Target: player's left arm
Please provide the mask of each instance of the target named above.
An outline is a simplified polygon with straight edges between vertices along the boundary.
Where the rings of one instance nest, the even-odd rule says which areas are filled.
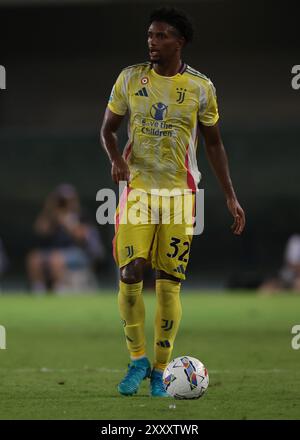
[[[239,235],[243,232],[245,225],[245,214],[239,203],[232,184],[229,168],[227,155],[222,141],[218,123],[212,126],[205,125],[200,123],[200,129],[205,141],[206,152],[211,166],[215,174],[221,185],[226,198],[227,206],[229,210],[234,218],[234,222],[232,226],[232,230],[234,234]]]

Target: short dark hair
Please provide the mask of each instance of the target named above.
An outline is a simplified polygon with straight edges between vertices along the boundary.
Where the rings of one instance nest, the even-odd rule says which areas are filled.
[[[182,11],[176,8],[170,7],[163,7],[156,9],[151,13],[149,23],[150,25],[154,21],[163,22],[167,23],[175,28],[180,34],[180,35],[184,37],[187,43],[191,42],[193,38],[194,31],[193,30],[193,26],[189,17]]]

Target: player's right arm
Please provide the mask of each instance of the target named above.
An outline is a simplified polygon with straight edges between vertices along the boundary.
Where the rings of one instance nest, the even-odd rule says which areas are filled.
[[[128,81],[126,74],[123,70],[118,77],[116,82],[113,87],[103,121],[100,134],[101,142],[110,160],[112,168],[111,169],[112,180],[116,183],[122,180],[125,181],[129,181],[130,173],[129,168],[125,160],[122,156],[118,148],[118,141],[117,132],[126,113],[128,108]]]
[[[113,181],[116,183],[120,181],[129,181],[130,172],[127,164],[125,160],[122,156],[118,148],[118,142],[117,131],[119,128],[124,117],[123,115],[119,115],[114,113],[107,107],[104,117],[101,129],[100,136],[102,145],[108,156],[111,163],[111,173]]]

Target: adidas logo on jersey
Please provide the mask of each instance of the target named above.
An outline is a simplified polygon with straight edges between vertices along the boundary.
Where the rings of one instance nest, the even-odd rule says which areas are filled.
[[[148,93],[145,87],[143,87],[143,88],[139,90],[139,91],[135,93],[135,96],[141,96],[148,97]]]

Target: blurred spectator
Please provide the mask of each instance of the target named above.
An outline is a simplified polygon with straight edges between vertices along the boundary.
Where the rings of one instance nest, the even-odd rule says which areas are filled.
[[[279,272],[278,276],[263,283],[260,288],[260,291],[268,293],[276,292],[276,291],[289,289],[300,292],[300,234],[294,234],[289,238],[285,249],[284,258],[284,262],[283,266]]]
[[[36,292],[43,292],[49,289],[59,293],[68,290],[88,289],[91,280],[93,264],[104,258],[104,249],[97,229],[86,220],[81,213],[79,197],[74,187],[69,184],[61,184],[46,199],[43,210],[38,216],[34,226],[37,242],[36,248],[30,252],[27,258],[27,270],[32,290]]]

